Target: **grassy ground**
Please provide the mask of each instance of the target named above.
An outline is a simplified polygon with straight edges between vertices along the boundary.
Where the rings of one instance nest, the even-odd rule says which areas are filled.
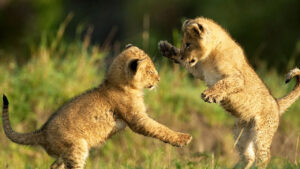
[[[114,136],[104,144],[101,148],[97,147],[91,150],[87,163],[87,168],[101,168],[114,169],[118,168],[131,169],[155,169],[174,168],[179,169],[202,168],[232,168],[238,160],[237,154],[233,147],[234,142],[231,130],[235,120],[217,105],[204,103],[199,96],[206,87],[202,82],[193,78],[184,70],[177,66],[169,66],[168,61],[164,60],[156,63],[161,77],[161,81],[158,88],[153,91],[147,91],[145,96],[149,114],[153,118],[175,130],[191,133],[194,138],[190,145],[184,148],[175,148],[152,138],[148,138],[134,133],[128,129]],[[10,103],[10,115],[13,128],[20,132],[32,131],[40,127],[47,119],[63,102],[80,93],[99,84],[104,77],[106,65],[104,59],[104,53],[100,52],[98,48],[89,45],[89,40],[87,36],[83,41],[79,40],[67,44],[61,41],[64,27],[64,24],[54,40],[44,38],[39,46],[32,49],[32,58],[25,64],[19,65],[14,59],[10,59],[0,64],[0,93],[4,93],[8,96]],[[273,157],[269,168],[300,168],[299,161],[300,154],[297,145],[297,138],[299,142],[300,120],[300,105],[298,100],[282,118],[280,127],[274,140],[272,151]],[[7,140],[1,128],[0,133],[0,168],[14,169],[19,168],[31,169],[36,168],[47,168],[54,161],[41,148],[17,145]],[[274,71],[265,69],[262,65],[257,71],[276,97],[280,97],[290,91],[294,84],[284,85],[284,76],[278,74]]]

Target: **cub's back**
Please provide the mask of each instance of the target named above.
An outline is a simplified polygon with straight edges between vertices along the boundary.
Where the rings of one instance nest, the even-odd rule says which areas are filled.
[[[48,121],[43,128],[46,129],[46,137],[49,139],[64,139],[69,140],[75,139],[82,138],[86,140],[89,145],[93,145],[97,143],[105,137],[113,130],[115,123],[114,114],[111,108],[112,108],[108,99],[105,95],[105,91],[95,88],[74,98],[65,104],[56,112],[52,116]]]

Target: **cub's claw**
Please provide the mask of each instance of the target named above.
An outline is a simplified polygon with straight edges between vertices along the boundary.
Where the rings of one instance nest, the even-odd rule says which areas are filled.
[[[188,134],[183,133],[179,133],[177,137],[177,139],[174,145],[174,146],[181,147],[185,146],[191,142],[192,138],[192,136]]]
[[[166,58],[172,59],[175,63],[179,63],[177,59],[176,60],[176,56],[179,56],[179,49],[178,49],[166,41],[161,41],[158,43],[158,47],[163,56],[168,57]]]
[[[205,90],[201,95],[202,99],[206,102],[211,103],[220,103],[223,99],[223,95],[219,93],[214,92],[210,90]]]

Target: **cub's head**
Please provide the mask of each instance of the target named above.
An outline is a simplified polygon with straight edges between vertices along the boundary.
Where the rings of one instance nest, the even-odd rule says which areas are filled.
[[[141,89],[145,88],[152,89],[156,86],[160,79],[157,71],[150,57],[142,50],[135,46],[128,44],[125,50],[120,53],[114,60],[108,71],[107,76],[107,80],[115,85],[122,86],[127,86],[136,89]]]
[[[183,24],[182,28],[183,34],[182,44],[180,50],[181,54],[181,58],[185,63],[191,65],[189,66],[193,66],[196,65],[199,60],[203,60],[204,59],[210,54],[212,50],[216,48],[216,47],[226,35],[226,32],[217,24],[213,21],[212,20],[201,17],[199,18],[186,20]]]

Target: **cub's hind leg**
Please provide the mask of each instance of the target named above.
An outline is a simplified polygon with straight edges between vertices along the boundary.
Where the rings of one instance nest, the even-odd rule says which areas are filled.
[[[271,112],[270,113],[266,113],[266,117],[258,117],[255,123],[255,139],[256,157],[256,164],[259,169],[263,169],[266,168],[268,163],[269,163],[271,155],[270,153],[270,149],[273,138],[274,135],[278,127],[279,121],[279,115],[275,113]]]
[[[86,159],[88,156],[88,151],[89,151],[87,142],[85,140],[81,140],[79,141],[71,144],[71,146],[62,154],[62,158],[66,169],[83,169],[85,164]]]
[[[238,141],[236,147],[239,153],[240,157],[240,161],[242,161],[243,167],[246,169],[250,169],[253,164],[255,160],[255,149],[253,139],[254,135],[254,131],[253,126],[254,126],[252,121],[247,123],[241,121],[237,123],[234,130],[235,138],[239,140]]]
[[[55,160],[50,167],[50,169],[65,169],[64,163],[61,158],[59,158]]]

